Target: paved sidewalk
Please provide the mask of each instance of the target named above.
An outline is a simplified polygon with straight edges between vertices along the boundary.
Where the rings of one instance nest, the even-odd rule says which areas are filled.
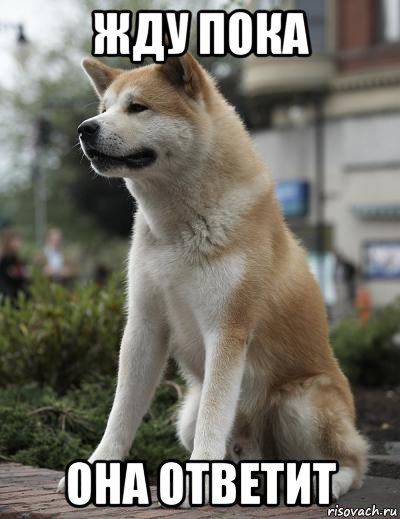
[[[33,468],[12,463],[0,463],[0,519],[76,518],[115,518],[115,517],[152,519],[165,517],[183,519],[238,517],[248,518],[277,517],[290,519],[327,517],[327,509],[314,506],[310,507],[274,507],[246,508],[237,506],[228,508],[219,508],[203,507],[189,510],[185,509],[162,509],[156,504],[148,508],[89,507],[82,509],[77,509],[68,505],[63,495],[55,493],[56,484],[63,473],[50,470]],[[398,514],[400,518],[400,479],[395,479],[372,477],[368,477],[364,486],[361,490],[351,492],[340,501],[340,506],[365,507],[375,504],[379,508],[398,507]],[[153,502],[157,503],[154,486],[152,492]]]

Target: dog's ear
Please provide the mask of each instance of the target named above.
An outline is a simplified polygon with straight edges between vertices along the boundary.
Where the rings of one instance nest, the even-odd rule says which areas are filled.
[[[204,73],[202,67],[189,51],[188,53],[178,57],[171,56],[167,58],[166,62],[160,66],[167,79],[177,87],[182,88],[191,97],[196,98],[200,95],[204,81]]]
[[[95,90],[99,97],[102,97],[104,93],[108,87],[112,82],[123,70],[113,68],[108,66],[93,58],[85,58],[82,62],[82,66],[89,78]]]

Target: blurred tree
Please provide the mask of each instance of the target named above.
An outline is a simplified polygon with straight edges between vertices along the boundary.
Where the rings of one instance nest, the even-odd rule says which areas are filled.
[[[7,192],[0,184],[0,198],[1,216],[11,218],[25,231],[25,235],[30,238],[34,237],[33,200],[33,184],[38,176],[33,173],[39,168],[45,174],[48,206],[48,221],[63,228],[68,239],[80,240],[86,244],[107,240],[109,236],[126,236],[130,233],[135,205],[120,179],[103,179],[92,172],[79,147],[76,129],[79,123],[96,112],[97,100],[79,65],[81,57],[90,54],[92,31],[90,19],[92,9],[106,9],[110,7],[107,1],[87,0],[83,2],[71,2],[71,8],[77,11],[71,23],[66,23],[58,40],[50,47],[37,48],[31,41],[29,54],[25,49],[17,79],[18,89],[2,92],[2,110],[4,131],[0,131],[0,146],[7,151]],[[239,99],[237,95],[240,72],[240,60],[227,58],[224,70],[219,57],[217,67],[215,58],[204,60],[204,64],[214,71],[231,101],[238,105]],[[113,9],[129,9],[134,12],[140,9],[159,8],[187,8],[182,2],[162,1],[147,2],[143,0],[118,0],[113,3]],[[46,139],[34,146],[34,129],[40,121],[46,121]],[[114,67],[133,68],[128,58],[103,59]],[[223,7],[227,9],[238,4],[228,1]],[[196,9],[205,8],[200,1]],[[197,41],[193,32],[191,42]]]
[[[123,188],[123,181],[104,179],[91,172],[88,162],[82,156],[78,143],[76,128],[81,121],[95,113],[97,105],[96,97],[80,69],[79,62],[84,55],[90,54],[92,33],[91,28],[91,13],[93,9],[107,9],[107,2],[89,0],[85,2],[74,2],[73,8],[77,11],[75,20],[80,20],[78,31],[76,22],[64,25],[63,32],[51,48],[45,47],[37,48],[33,42],[29,43],[30,49],[17,73],[17,89],[5,92],[4,105],[8,121],[4,126],[1,140],[7,151],[7,183],[0,197],[2,211],[24,227],[26,236],[33,237],[33,184],[38,181],[38,169],[46,176],[48,211],[48,220],[51,224],[62,226],[73,239],[89,238],[100,229],[113,235],[126,236],[131,230],[134,202]],[[114,3],[113,8],[127,8],[135,11],[144,7],[145,3],[138,0],[120,1]],[[46,121],[46,137],[39,140],[33,135],[39,126],[40,121]],[[116,66],[132,67],[128,59],[112,59]]]

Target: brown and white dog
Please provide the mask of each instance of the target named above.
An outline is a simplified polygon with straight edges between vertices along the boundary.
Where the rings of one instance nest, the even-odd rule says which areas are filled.
[[[366,469],[367,445],[355,428],[355,413],[351,390],[330,348],[324,304],[318,286],[309,270],[302,247],[287,228],[274,195],[273,182],[235,110],[225,101],[211,77],[190,54],[129,71],[110,68],[94,59],[85,59],[82,64],[101,100],[100,113],[78,126],[81,145],[97,174],[123,178],[138,204],[129,259],[128,318],[121,346],[117,390],[104,436],[89,461],[123,459],[128,454],[136,430],[150,403],[169,354],[175,357],[187,381],[187,391],[178,419],[178,434],[193,460],[287,459],[294,460],[333,459],[339,461],[340,471],[333,476],[333,498],[361,484]]]

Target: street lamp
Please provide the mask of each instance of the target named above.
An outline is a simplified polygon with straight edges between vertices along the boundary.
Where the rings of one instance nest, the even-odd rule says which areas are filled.
[[[23,24],[19,23],[21,24],[17,24],[17,43],[21,45],[24,45],[28,43],[28,40],[25,34],[24,28]]]
[[[0,22],[0,31],[9,31],[11,30],[16,32],[16,40],[18,44],[20,44],[24,45],[28,43],[29,43],[29,41],[26,36],[25,32],[24,25],[21,23]]]
[[[47,184],[46,173],[39,161],[42,154],[42,150],[47,146],[49,141],[50,127],[49,121],[44,116],[37,116],[34,122],[34,130],[33,149],[34,155],[32,165],[32,177],[34,192],[35,227],[36,245],[42,246],[47,226]]]
[[[325,207],[325,149],[324,126],[325,124],[323,107],[326,95],[324,91],[320,91],[307,98],[312,103],[314,114],[314,131],[313,135],[315,152],[314,159],[314,202],[314,236],[312,247],[316,257],[316,276],[321,289],[325,297],[325,278],[324,267],[326,248]],[[287,117],[293,128],[299,128],[305,124],[307,120],[307,114],[303,104],[294,102],[287,110]]]
[[[315,178],[316,226],[315,230],[318,274],[321,290],[325,297],[324,261],[325,259],[326,246],[325,242],[326,238],[325,233],[325,150],[324,127],[324,118],[323,105],[325,97],[323,91],[315,96],[314,100],[315,118]]]
[[[43,116],[37,116],[34,121],[33,156],[31,171],[32,177],[34,196],[35,228],[36,243],[40,246],[42,244],[47,224],[47,198],[46,179],[45,174],[39,160],[43,148],[48,143],[49,129],[49,123]],[[0,23],[0,31],[15,31],[16,35],[16,41],[20,50],[25,49],[29,41],[25,33],[24,25],[21,23]],[[23,56],[19,55],[17,59],[23,67]]]

